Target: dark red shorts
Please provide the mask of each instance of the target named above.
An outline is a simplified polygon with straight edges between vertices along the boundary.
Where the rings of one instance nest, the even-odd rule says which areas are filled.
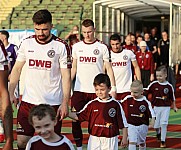
[[[119,101],[124,99],[127,95],[131,95],[131,92],[126,92],[122,93],[117,93],[116,101],[117,99]]]
[[[29,124],[28,119],[29,112],[32,107],[36,105],[34,105],[26,102],[21,101],[20,108],[19,106],[17,117],[17,134],[20,135],[33,136],[35,131],[32,125]],[[55,127],[55,132],[60,135],[61,131],[62,122],[63,121],[58,121]],[[53,106],[56,112],[59,107],[59,105],[55,105],[57,106]],[[59,120],[59,118],[57,119]]]
[[[97,97],[95,93],[87,93],[76,91],[74,91],[72,96],[71,99],[71,110],[75,112],[79,112],[89,101],[93,100]]]

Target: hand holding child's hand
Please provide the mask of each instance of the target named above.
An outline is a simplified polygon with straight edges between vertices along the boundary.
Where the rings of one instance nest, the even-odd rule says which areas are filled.
[[[121,142],[121,148],[126,148],[128,146],[128,142],[127,138],[123,138]]]
[[[175,113],[176,112],[178,111],[178,108],[176,107],[173,108]]]

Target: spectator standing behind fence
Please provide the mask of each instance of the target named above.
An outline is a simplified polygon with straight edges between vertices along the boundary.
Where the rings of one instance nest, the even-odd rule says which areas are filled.
[[[145,93],[146,95],[150,94],[152,95],[151,102],[154,107],[154,110],[156,115],[156,119],[154,127],[156,131],[157,135],[157,139],[160,141],[161,139],[160,146],[161,148],[165,148],[166,146],[166,139],[167,127],[169,118],[170,110],[171,105],[173,105],[173,108],[176,113],[177,110],[174,93],[173,86],[166,80],[167,76],[167,69],[165,66],[161,66],[157,68],[156,72],[156,76],[157,80],[149,84],[148,88],[145,89]]]
[[[13,150],[13,119],[11,103],[9,98],[8,89],[8,66],[7,53],[3,44],[0,39],[0,116],[2,120],[4,128],[5,138],[5,145],[3,146],[3,150]]]
[[[34,134],[34,128],[29,124],[28,119],[29,110],[34,106],[44,103],[49,104],[55,108],[58,117],[58,121],[55,127],[55,132],[60,135],[61,129],[61,120],[68,115],[68,102],[70,98],[71,77],[70,73],[71,61],[70,50],[66,42],[51,34],[52,24],[52,15],[47,9],[43,9],[38,11],[34,14],[32,19],[34,24],[35,34],[23,40],[18,51],[18,56],[15,64],[12,71],[9,90],[11,101],[15,103],[15,106],[18,102],[13,93],[19,79],[22,68],[27,61],[27,66],[25,76],[25,86],[23,95],[21,103],[18,111],[17,122],[17,141],[19,150],[24,150],[28,141]]]
[[[136,52],[136,59],[138,63],[139,67],[141,71],[141,80],[143,84],[143,87],[146,88],[150,82],[154,80],[154,64],[153,57],[151,52],[146,50],[146,47],[147,45],[145,41],[141,41],[140,44],[140,51]]]
[[[146,137],[148,132],[148,128],[150,127],[153,128],[155,120],[155,114],[152,108],[151,104],[147,99],[146,97],[142,95],[143,93],[143,86],[141,81],[137,80],[136,80],[132,82],[131,87],[131,95],[126,96],[122,101],[121,99],[121,104],[125,113],[126,118],[128,123],[128,130],[129,150],[136,150],[136,145],[139,145],[139,150],[146,150]],[[149,123],[149,118],[151,118],[151,120]]]

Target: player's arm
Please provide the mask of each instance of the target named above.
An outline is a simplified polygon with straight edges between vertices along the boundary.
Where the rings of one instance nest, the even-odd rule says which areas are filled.
[[[153,54],[157,52],[157,49],[155,45],[153,47],[153,51],[152,52]]]
[[[140,69],[136,60],[131,62],[133,63],[132,64],[134,68],[137,80],[140,80],[141,82],[141,74]]]
[[[128,129],[127,128],[123,128],[122,131],[122,136],[121,147],[123,148],[127,147],[128,143],[128,139],[127,141],[128,137]]]
[[[149,124],[149,128],[154,128],[155,121],[156,117],[152,117],[150,123]]]
[[[104,64],[104,68],[105,68],[108,75],[110,79],[111,83],[111,87],[112,87],[111,91],[111,95],[114,97],[116,97],[116,83],[114,73],[110,62],[106,62],[105,60]]]
[[[161,40],[159,40],[158,45],[158,53],[160,56],[161,52],[160,48]]]
[[[73,81],[76,75],[77,69],[77,59],[75,59],[73,58],[72,66],[71,71],[71,81]]]
[[[12,70],[11,75],[9,87],[10,101],[14,103],[16,107],[17,103],[18,105],[18,101],[17,99],[14,95],[14,91],[16,87],[16,86],[18,83],[20,77],[21,71],[25,63],[25,61],[16,61],[16,62]]]
[[[173,104],[173,108],[176,113],[178,110],[177,106],[176,108],[176,103],[174,99]]]
[[[0,95],[1,111],[1,116],[3,123],[4,130],[5,132],[6,142],[3,148],[3,150],[13,150],[13,122],[11,102],[10,103],[9,97],[7,85],[8,81],[8,69],[7,71],[1,70],[0,71]]]
[[[57,112],[57,116],[60,115],[60,119],[62,120],[64,118],[68,115],[68,105],[70,97],[71,83],[71,73],[70,68],[61,68],[62,83],[63,99],[62,103],[59,108]]]

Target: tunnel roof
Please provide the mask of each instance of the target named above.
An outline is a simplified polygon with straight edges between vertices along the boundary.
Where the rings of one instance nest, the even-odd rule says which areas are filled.
[[[169,15],[170,13],[170,3],[172,3],[176,5],[180,5],[181,7],[181,0],[99,0],[95,2],[103,6],[106,6],[112,8],[119,9],[131,17],[139,19],[144,17],[148,17],[160,15]]]

